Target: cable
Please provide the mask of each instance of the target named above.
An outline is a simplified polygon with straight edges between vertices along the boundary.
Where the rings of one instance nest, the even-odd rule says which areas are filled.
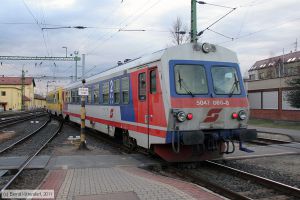
[[[224,18],[228,15],[235,10],[236,10],[236,8],[232,8],[232,10],[231,10],[227,13],[218,19],[206,28],[201,31],[197,34],[197,36],[201,36],[204,32],[205,31],[207,30],[215,24]]]
[[[26,3],[25,0],[23,0],[23,3],[25,7],[32,17],[36,23],[37,25],[41,30],[44,43],[48,56],[50,56],[47,44],[45,39],[44,32],[43,33],[42,28],[39,23],[37,18],[35,17],[30,9]]]
[[[146,9],[143,10],[130,21],[125,25],[118,30],[118,31],[113,33],[107,38],[103,41],[101,45],[95,47],[91,50],[87,52],[89,53],[86,54],[90,54],[94,52],[94,50],[100,46],[103,46],[103,44],[112,38],[123,29],[125,28],[131,23],[137,19],[137,17],[139,17],[144,14],[146,13],[152,8],[156,5],[162,1],[160,0],[156,1],[151,5],[152,6],[146,8]],[[128,19],[132,16],[133,16],[133,14],[131,15],[121,22],[119,25],[123,24]],[[145,6],[144,4],[143,8]],[[105,36],[101,37],[102,38]]]
[[[210,29],[206,29],[212,32],[222,36],[229,39],[234,40],[234,38],[232,38],[223,34]]]
[[[249,37],[258,33],[259,33],[270,30],[271,29],[277,28],[281,26],[291,22],[300,20],[300,16],[299,18],[296,18],[282,23],[278,25],[273,26],[266,28],[261,29],[247,34],[245,34],[236,38],[233,39],[236,40],[242,39],[248,37]],[[225,41],[217,44],[222,44],[227,43],[232,41],[231,39],[230,41]]]

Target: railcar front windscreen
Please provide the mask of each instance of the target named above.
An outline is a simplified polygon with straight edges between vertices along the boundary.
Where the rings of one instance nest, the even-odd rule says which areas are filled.
[[[193,95],[202,94],[207,94],[208,92],[208,88],[206,75],[204,66],[200,65],[177,65],[174,67],[175,73],[175,77],[176,93],[179,94],[189,94],[193,96]]]
[[[211,70],[213,81],[214,90],[215,94],[223,95],[227,95],[240,94],[241,92],[240,87],[239,80],[236,69],[233,67],[213,66],[211,69]]]

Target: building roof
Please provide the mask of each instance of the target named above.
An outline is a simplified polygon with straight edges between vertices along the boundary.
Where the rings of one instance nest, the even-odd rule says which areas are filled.
[[[38,94],[34,94],[34,99],[42,100],[46,100],[46,98]]]
[[[251,67],[249,71],[258,70],[263,68],[272,67],[276,66],[278,63],[282,63],[282,60],[284,60],[284,63],[300,62],[300,51],[296,51],[298,52],[293,52],[286,54],[274,57],[269,58],[267,59],[256,61],[252,67]]]
[[[20,77],[7,77],[1,76],[0,79],[0,85],[21,85],[22,83],[22,78]],[[25,83],[25,85],[29,85],[33,83],[34,88],[35,86],[35,82],[33,77],[25,77],[24,85]]]

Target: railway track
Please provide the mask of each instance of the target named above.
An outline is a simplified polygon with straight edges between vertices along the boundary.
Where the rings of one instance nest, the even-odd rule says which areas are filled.
[[[60,131],[62,127],[63,123],[62,120],[59,124],[55,122],[51,124],[49,119],[42,127],[35,131],[27,137],[20,140],[14,144],[2,151],[1,151],[0,155],[7,154],[9,155],[14,154],[15,150],[17,152],[25,152],[24,148],[28,148],[26,152],[27,158],[20,166],[19,168],[13,171],[11,171],[11,175],[5,176],[0,177],[0,180],[2,179],[1,178],[6,180],[2,181],[0,181],[2,184],[0,186],[0,194],[11,185],[14,181],[28,165],[40,152]],[[33,138],[36,137],[35,139]]]
[[[25,121],[39,117],[46,115],[48,114],[44,112],[30,112],[28,113],[19,113],[18,115],[14,115],[10,116],[0,117],[0,129],[6,127],[19,123]]]
[[[205,167],[201,166],[195,169],[191,170],[192,169],[187,170],[172,166],[166,166],[162,173],[165,175],[175,174],[177,177],[193,182],[198,185],[205,187],[217,193],[230,199],[246,200],[259,199],[263,200],[270,199],[282,200],[291,199],[295,199],[295,200],[300,198],[300,189],[253,174],[236,169],[211,161],[206,161],[202,163]],[[229,180],[225,182],[224,180]]]

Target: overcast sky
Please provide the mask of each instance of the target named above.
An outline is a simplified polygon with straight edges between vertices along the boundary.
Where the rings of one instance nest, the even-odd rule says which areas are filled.
[[[115,65],[119,59],[134,58],[165,48],[172,45],[170,30],[176,18],[180,17],[185,25],[190,29],[190,0],[122,0],[96,0],[2,0],[0,8],[0,55],[5,56],[65,56],[66,51],[63,46],[67,47],[68,55],[77,51],[81,54],[86,54],[86,71],[91,75]],[[198,41],[218,44],[237,52],[243,75],[256,60],[262,59],[282,54],[284,49],[285,53],[295,50],[296,39],[300,40],[300,23],[299,0],[229,0],[225,1],[217,0],[209,0],[205,2],[238,8],[216,24],[210,29],[225,36],[221,36],[207,29]],[[0,75],[7,75],[20,76],[22,67],[27,71],[26,76],[41,76],[68,77],[74,75],[74,62],[58,62],[16,61],[2,61],[0,68]],[[203,30],[231,9],[207,5],[197,4],[198,31]],[[47,81],[51,90],[54,85],[64,84],[68,82],[70,78],[66,80],[56,79],[54,83],[50,83],[51,79],[36,79],[38,93],[45,93]],[[40,29],[43,28],[62,27],[65,26],[85,26],[90,28],[82,29]],[[140,29],[147,30],[142,32],[133,32],[117,31],[121,29],[125,30]],[[81,67],[78,74],[81,77]]]

